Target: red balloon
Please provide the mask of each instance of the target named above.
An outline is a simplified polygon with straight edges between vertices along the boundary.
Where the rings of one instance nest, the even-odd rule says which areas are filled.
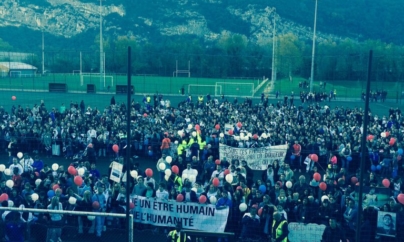
[[[35,172],[35,176],[38,177],[40,176],[39,172]]]
[[[337,162],[337,157],[335,156],[334,155],[331,159],[331,163],[335,165]]]
[[[314,162],[318,162],[318,158],[317,154],[311,154],[310,159],[314,161]]]
[[[171,167],[172,172],[176,174],[180,173],[179,172],[179,170],[178,166],[175,165]]]
[[[54,184],[56,185],[52,185],[54,186],[52,187],[54,191],[59,188],[60,188],[58,184]]]
[[[201,195],[199,198],[199,203],[204,204],[206,203],[207,199],[205,195]]]
[[[257,211],[259,212],[257,212],[259,216],[261,216],[263,211],[263,207],[262,207]]]
[[[256,134],[254,134],[253,137],[253,139],[258,139],[258,135]]]
[[[358,182],[354,185],[359,186],[360,186],[360,182]]]
[[[182,202],[184,200],[184,196],[182,194],[178,194],[176,198],[177,203],[178,202]]]
[[[352,177],[351,180],[352,184],[356,184],[358,182],[358,178],[356,177]]]
[[[220,182],[218,178],[214,178],[212,181],[213,186],[218,187],[220,183]]]
[[[372,141],[374,138],[374,136],[372,135],[368,135],[367,138],[368,141]]]
[[[397,197],[397,199],[400,203],[404,205],[404,194],[399,194]]]
[[[144,113],[143,116],[144,117],[146,118],[148,116],[147,113]]]
[[[316,173],[313,174],[313,179],[318,182],[319,181],[321,180],[321,175],[320,174],[316,172]]]
[[[12,96],[12,100],[16,100],[16,96]]]
[[[7,201],[9,198],[8,194],[6,193],[4,193],[0,196],[4,198],[3,202],[4,201]]]
[[[218,159],[216,159],[215,162],[216,165],[220,165],[221,163],[222,162]]]
[[[227,174],[230,174],[230,170],[229,169],[225,169],[224,173],[225,177]]]
[[[77,171],[75,167],[73,166],[69,166],[68,168],[68,172],[69,174],[74,176],[77,175]]]
[[[387,138],[388,137],[390,136],[390,132],[388,131],[385,132]]]
[[[113,151],[116,153],[120,152],[119,151],[119,146],[115,144],[112,146]]]
[[[233,135],[233,130],[231,128],[228,132],[229,135]]]
[[[94,201],[92,204],[92,207],[95,209],[99,209],[100,207],[100,205],[98,201]]]
[[[195,130],[198,130],[196,131],[200,130],[200,125],[196,124],[195,126]]]
[[[146,176],[148,177],[152,177],[153,175],[153,170],[149,168],[148,167],[145,171]]]
[[[323,191],[325,191],[327,188],[327,184],[325,182],[321,182],[319,185],[319,188]]]
[[[74,182],[77,186],[81,186],[83,182],[83,180],[81,176],[75,176],[74,178]]]
[[[242,127],[242,123],[240,122],[238,122],[237,125],[238,128],[241,128]]]
[[[129,206],[131,210],[132,209],[135,207],[135,206],[133,202],[130,202]]]
[[[215,127],[216,130],[219,130],[220,129],[220,125],[218,124],[216,124]]]
[[[387,179],[383,179],[382,182],[383,186],[387,188],[391,187],[390,186],[390,181]]]

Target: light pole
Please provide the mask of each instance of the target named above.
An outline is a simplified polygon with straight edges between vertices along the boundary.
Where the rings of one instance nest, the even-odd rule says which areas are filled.
[[[275,50],[276,52],[276,14],[274,11],[273,24],[273,45],[272,52],[273,50],[272,57],[272,65],[271,82],[273,83],[276,79],[276,64],[275,66],[276,55]]]
[[[42,28],[42,75],[44,75],[45,71],[45,62],[44,55],[45,57],[44,52],[45,48],[44,39],[44,31]]]
[[[313,85],[314,69],[314,65],[315,53],[315,49],[316,31],[317,14],[317,10],[318,0],[315,0],[315,7],[314,22],[313,35],[312,52],[311,66],[310,83],[310,91],[311,93],[313,89]]]
[[[102,25],[103,27],[102,20],[102,0],[100,0],[99,10],[100,18],[100,47],[99,45],[100,51],[100,68],[99,66],[100,72],[100,85],[102,85],[103,73],[104,73],[103,62],[103,36]],[[105,84],[104,82],[104,86],[105,88]]]

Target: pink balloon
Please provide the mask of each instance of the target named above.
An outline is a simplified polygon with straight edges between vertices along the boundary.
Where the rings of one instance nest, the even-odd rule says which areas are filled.
[[[178,202],[182,202],[184,200],[184,196],[182,194],[178,194],[176,200]]]
[[[310,159],[314,161],[314,162],[318,162],[318,156],[316,154],[312,154],[310,157]]]
[[[399,194],[397,197],[397,199],[400,203],[404,205],[404,194]]]
[[[148,167],[145,171],[146,176],[148,177],[152,177],[153,175],[153,170],[149,168]]]
[[[218,178],[214,178],[212,181],[213,186],[218,187],[220,183],[220,182]]]
[[[207,199],[205,195],[201,195],[199,198],[199,202],[202,204],[205,204],[207,200]]]
[[[119,151],[119,146],[115,144],[112,146],[113,151],[116,153],[120,152]]]
[[[387,188],[391,187],[390,186],[390,181],[387,179],[383,179],[382,182],[383,186]]]
[[[83,182],[83,180],[81,176],[75,176],[74,178],[74,182],[77,186],[81,186]]]

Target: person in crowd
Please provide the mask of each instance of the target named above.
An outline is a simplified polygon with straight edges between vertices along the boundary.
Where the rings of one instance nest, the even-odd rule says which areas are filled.
[[[241,222],[242,224],[242,228],[241,233],[240,235],[241,239],[252,238],[257,238],[259,233],[258,233],[260,225],[260,218],[257,214],[257,208],[253,206],[251,207],[250,208],[249,213],[245,213],[243,217]]]
[[[63,214],[54,213],[50,213],[51,223],[50,229],[48,229],[48,237],[50,237],[52,241],[62,242],[61,241],[62,230],[63,222]],[[63,211],[63,208],[62,203],[59,202],[59,198],[56,196],[54,196],[51,201],[47,208],[48,210],[57,211]]]
[[[283,218],[282,214],[278,212],[274,212],[273,216],[272,235],[272,242],[287,242],[288,240],[288,236],[289,232],[288,227],[288,222]]]
[[[330,217],[328,223],[328,225],[323,232],[321,240],[321,242],[335,242],[346,241],[343,229],[339,226],[336,218],[334,217]]]

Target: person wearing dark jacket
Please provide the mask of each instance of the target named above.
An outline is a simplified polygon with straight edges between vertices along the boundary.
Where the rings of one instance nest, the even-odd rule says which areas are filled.
[[[337,219],[334,217],[333,217],[329,219],[329,226],[326,227],[322,235],[322,237],[321,242],[335,242],[346,241],[345,236],[343,231],[337,224]]]
[[[287,242],[288,240],[288,235],[289,231],[288,228],[288,224],[286,220],[284,218],[281,213],[277,212],[274,212],[273,217],[274,219],[272,227],[272,242]]]
[[[242,224],[241,238],[244,239],[248,238],[257,237],[259,233],[260,225],[260,219],[258,215],[257,214],[257,208],[255,207],[250,207],[250,213],[246,213],[243,217],[241,222]]]
[[[183,195],[184,201],[185,202],[198,202],[198,199],[196,194],[195,191],[191,190],[191,185],[190,183],[186,183],[185,188],[181,193]]]

